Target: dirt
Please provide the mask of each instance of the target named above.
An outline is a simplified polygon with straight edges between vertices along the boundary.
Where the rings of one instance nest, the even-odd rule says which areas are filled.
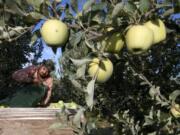
[[[55,129],[49,129],[50,125],[58,121],[56,120],[0,120],[0,135],[73,135],[73,132],[71,128]]]

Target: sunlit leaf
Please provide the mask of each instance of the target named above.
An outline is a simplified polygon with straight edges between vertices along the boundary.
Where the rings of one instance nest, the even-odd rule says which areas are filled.
[[[158,94],[159,96],[160,91],[158,90],[160,89],[155,86],[152,86],[149,91],[150,96],[154,99]]]
[[[31,12],[27,14],[26,17],[27,18],[31,19],[32,21],[36,20],[36,21],[41,19],[45,19],[46,17],[43,15],[37,12]],[[30,20],[29,19],[29,21],[30,21]]]
[[[167,17],[165,16],[169,16],[174,13],[174,9],[171,8],[171,9],[166,10],[163,14],[162,16]]]
[[[81,41],[83,34],[80,30],[79,32],[73,34],[70,39],[70,44],[74,46],[75,46]]]
[[[91,7],[94,2],[94,0],[87,0],[83,7],[83,11],[82,9],[83,13],[84,13],[88,12],[91,8]]]
[[[119,16],[117,15],[122,11],[124,6],[122,2],[121,2],[117,4],[116,5],[113,10],[112,13],[112,18],[117,17],[115,16]]]
[[[76,77],[79,78],[84,78],[85,76],[86,68],[86,64],[84,64],[78,68],[76,73]]]
[[[36,41],[38,38],[39,37],[35,34],[33,34],[33,37],[32,35],[30,45],[33,45]]]
[[[83,91],[82,88],[82,84],[81,84],[76,80],[72,79],[74,80],[71,80],[72,84],[77,88]]]
[[[93,106],[94,96],[94,92],[95,80],[91,80],[88,84],[86,90],[85,89],[86,95],[86,103],[88,107],[90,107],[91,110]]]
[[[151,5],[150,0],[140,0],[140,5],[139,10],[140,8],[141,13],[146,13],[149,9]]]
[[[132,2],[126,2],[124,6],[124,11],[127,13],[134,14],[136,9],[136,5]]]
[[[27,13],[26,13],[24,9],[19,6],[18,5],[15,1],[7,0],[6,0],[6,4],[7,8],[14,11],[14,13],[20,16],[26,16]]]
[[[75,59],[71,58],[70,59],[73,63],[73,64],[77,66],[81,66],[91,61],[93,61],[89,58],[79,59]]]
[[[179,95],[180,97],[180,90],[176,90],[174,91],[169,95],[169,99],[173,102],[175,102],[176,99]]]
[[[93,5],[91,10],[94,11],[100,11],[98,10],[102,11],[106,6],[106,3],[99,3],[101,4],[97,4]]]
[[[77,125],[75,126],[79,128],[81,127],[81,119],[84,114],[84,109],[82,107],[81,110],[80,108],[74,117],[73,120],[73,124]]]

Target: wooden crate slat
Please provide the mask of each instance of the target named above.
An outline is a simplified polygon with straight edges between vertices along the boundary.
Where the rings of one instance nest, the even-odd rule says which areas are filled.
[[[30,120],[28,119],[54,119],[56,118],[56,114],[61,111],[60,109],[56,109],[42,108],[1,108],[0,111],[0,120],[5,120],[6,118],[6,120],[10,119],[9,120],[21,119],[25,120],[24,119]]]

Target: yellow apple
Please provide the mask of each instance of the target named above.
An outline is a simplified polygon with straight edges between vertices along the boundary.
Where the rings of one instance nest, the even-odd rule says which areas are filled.
[[[59,102],[58,100],[58,104],[60,108],[63,108],[64,107],[64,103],[61,99]]]
[[[0,108],[5,108],[5,106],[4,105],[0,105]]]
[[[107,37],[103,40],[102,41],[102,45],[105,46],[105,50],[103,51],[114,53],[119,53],[122,48],[123,48],[124,44],[124,42],[120,33],[114,33],[112,36],[108,37]]]
[[[175,104],[175,105],[171,107],[170,111],[175,118],[179,118],[180,116],[180,108],[178,104]]]
[[[153,44],[159,43],[160,42],[166,39],[166,29],[165,25],[162,20],[158,19],[154,20],[152,20],[145,23],[144,25],[152,30],[154,35],[154,39]]]
[[[65,103],[65,107],[69,109],[77,109],[78,107],[78,106],[75,102],[71,102],[69,103]]]
[[[125,38],[126,39],[126,43],[128,51],[132,52],[134,54],[140,54],[146,51],[150,48],[153,43],[154,38],[153,31],[147,27],[142,25],[134,25],[130,27],[127,32]]]
[[[45,42],[50,46],[60,46],[64,45],[67,41],[69,36],[69,31],[67,25],[61,21],[56,19],[50,19],[46,21],[43,25],[40,31],[41,33],[41,35]]]
[[[104,51],[106,52],[115,53],[119,53],[121,49],[122,49],[124,45],[124,40],[123,42],[122,36],[121,34],[116,32],[117,33],[113,33],[112,35],[104,37],[104,38],[101,42],[102,45],[106,47],[105,48]],[[113,30],[115,28],[110,27],[105,31],[109,32]]]
[[[56,108],[62,109],[64,107],[64,103],[60,102],[56,103],[52,103],[47,107],[49,108],[53,108],[51,109]]]
[[[94,77],[97,73],[97,76],[96,81],[100,83],[103,83],[107,81],[111,76],[113,72],[113,65],[111,61],[107,58],[105,58],[101,60],[98,58],[94,58],[90,64],[89,65],[88,72],[89,76]]]

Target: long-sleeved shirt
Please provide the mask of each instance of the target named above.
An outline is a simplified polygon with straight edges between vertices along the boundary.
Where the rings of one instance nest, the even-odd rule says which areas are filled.
[[[33,82],[33,78],[34,74],[37,70],[38,67],[33,65],[32,66],[26,67],[26,68],[15,71],[12,75],[12,78],[18,82],[27,83],[32,83]]]

